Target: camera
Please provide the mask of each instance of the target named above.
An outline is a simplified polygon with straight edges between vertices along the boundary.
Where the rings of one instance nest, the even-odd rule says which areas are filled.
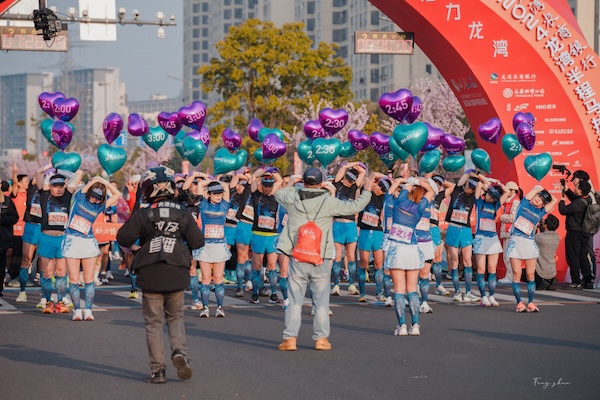
[[[560,179],[560,184],[561,184],[563,188],[563,193],[566,189],[566,179],[572,174],[570,170],[567,169],[565,165],[557,164],[553,164],[551,168],[559,172],[565,176],[565,177]]]
[[[57,33],[67,29],[67,25],[62,23],[53,11],[45,7],[38,10],[33,10],[33,17],[34,27],[37,31],[41,31],[41,36],[42,34],[44,40],[50,40],[56,37]]]

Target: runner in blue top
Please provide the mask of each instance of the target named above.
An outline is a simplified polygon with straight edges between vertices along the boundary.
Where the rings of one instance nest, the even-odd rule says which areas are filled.
[[[433,311],[428,302],[428,296],[430,284],[431,267],[435,254],[435,246],[431,229],[431,216],[433,205],[433,201],[424,211],[422,216],[415,230],[419,247],[425,260],[423,266],[419,271],[418,285],[421,293],[421,304],[419,309],[420,313],[432,313]],[[438,186],[431,178],[427,178],[430,185],[434,192],[434,198],[438,192]]]
[[[229,247],[236,246],[237,251],[236,234],[238,224],[238,220],[237,216],[245,189],[251,179],[251,175],[243,170],[238,170],[233,176],[229,184],[230,190],[230,200],[225,223],[225,236]],[[235,275],[237,286],[235,297],[243,297],[244,294],[243,287],[244,282],[250,280],[251,264],[245,261],[239,263],[239,255],[236,264]],[[247,253],[245,256],[247,261]]]
[[[474,262],[477,269],[476,281],[482,297],[480,305],[486,307],[492,306],[496,307],[500,306],[494,297],[497,280],[496,276],[496,272],[499,256],[503,251],[502,245],[497,233],[496,220],[496,214],[510,194],[507,188],[503,185],[499,184],[503,194],[501,194],[497,187],[491,185],[492,182],[500,182],[480,175],[481,180],[478,184],[475,191],[476,227],[476,231],[473,243]],[[487,264],[489,297],[486,295],[484,278]]]
[[[90,321],[94,320],[92,312],[92,306],[95,294],[94,277],[96,258],[101,252],[94,234],[92,226],[98,215],[106,209],[111,207],[117,202],[121,195],[118,189],[101,177],[94,177],[80,191],[75,194],[65,232],[66,236],[62,246],[68,270],[69,280],[69,292],[74,306],[73,321],[79,321],[83,320]],[[80,304],[80,292],[79,285],[80,265],[82,266],[85,297],[85,308],[82,315]],[[110,191],[110,196],[107,200],[107,190]]]
[[[433,175],[432,179],[438,186],[439,190],[437,195],[435,196],[431,206],[430,229],[435,248],[435,252],[433,260],[432,269],[436,282],[436,294],[441,295],[448,295],[451,293],[442,285],[442,255],[444,247],[439,226],[439,212],[441,204],[446,198],[452,194],[456,186],[455,184],[444,179],[444,177],[440,175]]]
[[[207,178],[206,180],[199,182],[199,190],[204,197],[199,206],[203,232],[205,241],[205,246],[193,252],[194,259],[199,261],[202,274],[202,282],[200,288],[203,307],[199,317],[209,317],[208,299],[209,301],[211,279],[214,280],[217,305],[215,317],[224,317],[223,305],[224,295],[224,287],[223,278],[226,261],[231,257],[225,237],[224,228],[230,198],[229,185],[209,179],[207,175],[200,172],[200,176]]]
[[[406,182],[406,180],[402,178],[392,181],[392,184],[386,193],[384,199],[383,222],[383,241],[382,245],[383,257],[385,261],[389,247],[389,234],[393,220],[393,211],[395,199],[400,190],[400,184]],[[383,287],[385,299],[384,305],[387,307],[392,307],[393,301],[391,294],[392,281],[389,269],[385,267],[385,262],[384,264]]]
[[[538,312],[539,308],[533,303],[536,286],[535,279],[535,269],[539,252],[537,245],[535,243],[534,236],[537,225],[544,215],[551,212],[558,200],[540,185],[534,187],[520,203],[516,213],[515,220],[511,229],[511,236],[507,248],[507,255],[510,259],[513,272],[513,279],[512,288],[516,299],[517,305],[516,312]],[[527,308],[521,301],[520,284],[523,260],[525,264],[527,282],[528,302]]]

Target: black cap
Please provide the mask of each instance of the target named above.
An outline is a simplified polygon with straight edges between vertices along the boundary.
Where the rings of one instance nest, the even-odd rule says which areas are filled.
[[[270,187],[274,186],[275,180],[273,176],[269,175],[270,176],[264,176],[261,180],[261,182],[262,186],[269,187]]]
[[[578,170],[574,172],[573,171],[572,179],[576,179],[577,178],[583,181],[589,181],[590,177],[588,173],[582,170]]]
[[[497,188],[493,186],[490,186],[487,191],[487,195],[488,194],[495,199],[498,200],[500,199],[501,195]]]
[[[214,182],[210,182],[207,187],[207,192],[210,194],[217,194],[225,192],[222,186],[219,182],[213,181]]]
[[[323,179],[323,178],[322,174],[320,170],[316,168],[310,168],[304,172],[303,176],[303,180],[305,184],[310,185],[316,185],[322,183]]]
[[[358,176],[358,170],[352,168],[347,171],[346,170],[345,177],[346,179],[351,182],[355,182],[357,180]]]
[[[542,200],[543,200],[544,204],[546,204],[550,203],[551,200],[552,202],[552,197],[550,193],[547,190],[543,189],[538,193]]]

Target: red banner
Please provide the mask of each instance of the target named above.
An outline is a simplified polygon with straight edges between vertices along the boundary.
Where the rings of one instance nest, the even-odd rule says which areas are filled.
[[[94,235],[96,239],[99,243],[107,242],[116,240],[116,236],[118,231],[123,224],[122,223],[102,222],[97,220],[93,225],[93,229]]]
[[[0,15],[1,15],[7,11],[7,10],[21,0],[0,0]]]

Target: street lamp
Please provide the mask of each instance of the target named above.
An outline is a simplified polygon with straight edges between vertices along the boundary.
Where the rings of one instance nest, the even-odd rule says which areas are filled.
[[[193,86],[192,82],[186,79],[181,78],[169,75],[166,77],[183,82],[188,85],[188,90],[187,99],[182,96],[182,99],[183,103],[190,102],[191,102],[192,96],[192,90]]]

